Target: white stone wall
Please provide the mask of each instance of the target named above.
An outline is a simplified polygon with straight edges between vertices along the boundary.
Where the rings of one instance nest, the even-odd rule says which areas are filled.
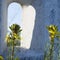
[[[29,49],[30,47],[32,38],[33,32],[35,21],[36,12],[34,7],[31,5],[27,5],[29,6],[23,6],[23,11],[22,24],[22,36],[21,47],[23,47]]]

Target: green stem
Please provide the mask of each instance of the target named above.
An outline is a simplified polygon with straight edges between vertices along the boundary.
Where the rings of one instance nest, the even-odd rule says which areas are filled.
[[[12,56],[11,60],[14,60],[14,42],[13,40],[12,52]]]
[[[49,57],[50,55],[49,60],[52,60],[53,56],[53,52],[54,44],[54,39],[51,39],[51,43],[50,52]]]

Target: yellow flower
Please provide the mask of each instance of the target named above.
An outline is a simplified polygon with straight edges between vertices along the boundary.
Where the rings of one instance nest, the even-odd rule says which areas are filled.
[[[5,39],[7,42],[8,44],[10,41],[10,36],[8,35],[6,35],[6,39]]]
[[[13,33],[14,38],[17,38],[17,34],[15,33]]]
[[[50,40],[54,40],[55,37],[58,31],[58,30],[57,26],[53,25],[49,25],[51,26],[47,26],[48,31],[50,36]]]
[[[53,35],[55,35],[56,34],[58,29],[57,30],[57,26],[53,25],[51,25],[47,27],[49,33]]]
[[[50,35],[49,37],[51,41],[52,38],[53,40],[55,36],[53,35]]]
[[[21,40],[21,36],[18,35],[20,34],[13,33],[13,37],[18,40]]]
[[[0,55],[0,60],[4,60],[5,59],[1,56]]]

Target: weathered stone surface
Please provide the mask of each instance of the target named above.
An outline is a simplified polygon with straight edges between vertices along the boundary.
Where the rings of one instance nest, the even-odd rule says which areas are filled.
[[[1,46],[1,41],[2,43],[1,38],[1,28],[2,20],[1,18],[2,14],[1,16],[2,11],[1,7],[2,9],[2,0],[0,0],[0,48],[1,49],[2,49]],[[1,54],[1,50],[0,50],[0,51]]]
[[[1,13],[2,13],[3,18],[1,19],[0,19],[1,21],[2,19],[2,26],[3,28],[2,29],[4,30],[4,34],[3,32],[1,36],[4,37],[1,39],[0,40],[1,41],[2,41],[0,47],[0,49],[3,45],[3,41],[5,40],[2,40],[5,36],[6,32],[5,28],[7,25],[7,18],[6,20],[7,14],[7,9],[9,4],[15,1],[16,2],[18,2],[24,5],[22,5],[23,11],[24,14],[23,15],[23,22],[24,26],[23,24],[24,27],[22,28],[26,30],[23,30],[24,32],[23,31],[24,37],[25,38],[23,42],[24,46],[23,44],[22,47],[26,47],[26,49],[28,45],[28,49],[30,46],[30,49],[36,52],[40,52],[43,53],[44,51],[45,44],[46,44],[48,40],[49,42],[48,33],[46,27],[47,25],[54,24],[58,26],[60,29],[60,0],[37,0],[31,1],[33,0],[29,1],[31,0],[27,1],[29,0],[24,1],[26,0],[22,1],[24,0],[18,0],[20,1],[16,0],[3,0],[3,4],[2,2],[3,8],[2,6],[3,9],[2,10],[3,12],[0,12]],[[31,11],[28,9],[32,8],[32,10]],[[29,28],[32,27],[31,29]],[[1,4],[0,7],[1,8]],[[0,26],[1,28],[1,24]],[[30,44],[31,42],[31,46]],[[33,3],[30,3],[31,2]],[[1,15],[0,17],[1,18]]]

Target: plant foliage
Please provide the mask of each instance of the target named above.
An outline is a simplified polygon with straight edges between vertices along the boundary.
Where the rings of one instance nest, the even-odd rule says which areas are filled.
[[[15,46],[20,46],[20,45],[21,36],[20,36],[22,29],[21,28],[18,24],[14,24],[9,27],[11,31],[9,32],[11,33],[7,34],[6,38],[7,42],[7,46],[11,48],[12,52],[11,55],[11,59],[9,60],[14,60],[14,54]]]
[[[59,31],[57,26],[55,25],[49,25],[51,26],[47,26],[47,31],[48,29],[50,39],[49,46],[48,48],[47,46],[48,50],[46,50],[44,56],[44,60],[60,60],[60,42],[59,44],[60,40],[60,31]],[[57,52],[56,50],[57,48]]]

